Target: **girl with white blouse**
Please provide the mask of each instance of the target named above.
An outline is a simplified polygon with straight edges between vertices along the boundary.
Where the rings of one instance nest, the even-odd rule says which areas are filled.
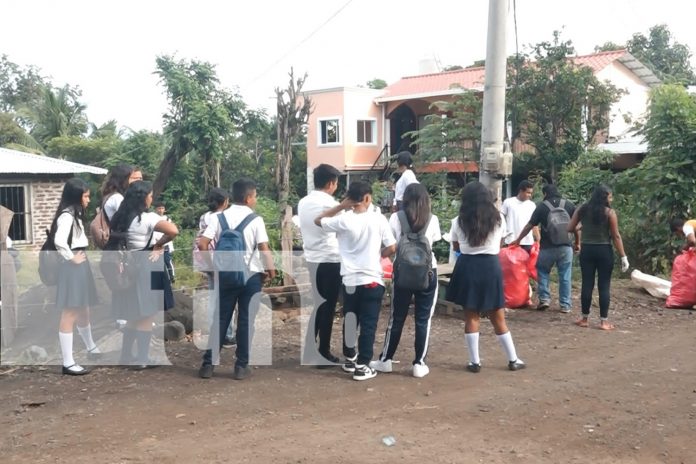
[[[90,200],[90,191],[86,182],[78,178],[72,178],[65,184],[57,211],[54,217],[50,230],[57,252],[62,256],[58,271],[56,301],[56,308],[62,311],[59,326],[59,338],[63,362],[62,373],[66,375],[84,375],[90,371],[76,363],[73,357],[73,334],[75,325],[87,349],[88,359],[95,360],[102,354],[93,340],[89,316],[89,308],[98,302],[93,276],[85,252],[88,245],[88,240],[83,223],[85,212]]]
[[[128,321],[123,330],[123,341],[121,357],[121,364],[133,364],[135,369],[144,369],[153,366],[148,356],[153,324],[159,311],[171,309],[174,305],[173,296],[169,279],[165,277],[163,257],[163,246],[178,235],[178,228],[172,223],[153,212],[148,211],[152,203],[152,183],[144,181],[136,181],[130,185],[118,210],[111,221],[111,240],[120,240],[125,247],[136,252],[132,254],[137,274],[132,289],[118,293],[123,293],[114,303],[118,316]],[[158,241],[153,239],[154,231],[164,233]],[[133,357],[133,345],[137,342],[137,355]],[[162,271],[152,272],[152,263]]]

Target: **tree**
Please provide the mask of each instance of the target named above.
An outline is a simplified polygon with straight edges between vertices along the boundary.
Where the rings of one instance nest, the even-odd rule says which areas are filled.
[[[0,112],[0,147],[5,147],[17,149],[21,151],[25,151],[37,153],[43,153],[43,147],[27,133],[25,129],[18,124],[12,114]]]
[[[45,78],[41,76],[40,71],[36,68],[32,66],[22,67],[10,61],[6,55],[0,55],[0,112],[5,112],[16,113],[20,108],[33,105],[41,97],[43,90],[48,84]]]
[[[448,65],[443,68],[443,72],[455,71],[465,69],[460,65]]]
[[[481,132],[481,123],[482,105],[480,100],[473,91],[466,91],[462,89],[462,92],[454,95],[451,100],[435,102],[430,107],[435,113],[425,116],[426,125],[419,130],[404,134],[413,138],[412,145],[417,147],[417,155],[420,161],[438,161],[443,157],[449,160],[478,160],[478,149]]]
[[[382,89],[386,88],[388,84],[385,80],[377,78],[374,78],[366,83],[367,87],[371,89]]]
[[[552,42],[542,42],[536,45],[530,54],[520,56],[510,61],[508,82],[514,83],[508,97],[510,118],[513,122],[513,141],[518,138],[533,148],[533,153],[528,154],[533,164],[547,172],[553,181],[557,180],[559,170],[565,164],[574,160],[590,146],[594,144],[595,135],[609,126],[609,108],[618,98],[620,93],[612,84],[600,82],[589,67],[575,65],[569,58],[575,54],[571,41],[561,41],[559,32],[555,30]]]
[[[692,54],[688,46],[675,41],[667,25],[662,24],[651,27],[647,37],[641,33],[636,33],[627,43],[626,47],[630,53],[642,62],[652,68],[663,81],[684,84],[696,84],[696,76],[690,62]]]
[[[41,144],[46,145],[52,138],[70,136],[79,136],[86,133],[89,124],[85,112],[87,106],[80,102],[81,91],[77,88],[66,85],[56,90],[47,84],[42,90],[41,98],[32,105],[21,109],[20,113],[25,115],[31,126],[30,134]]]
[[[203,169],[202,177],[205,190],[211,185],[219,185],[219,167],[223,154],[222,150],[224,139],[232,134],[237,122],[241,119],[244,104],[240,97],[220,87],[214,66],[206,62],[177,60],[170,56],[161,56],[156,59],[157,67],[156,73],[165,87],[169,103],[169,111],[164,115],[165,129],[171,140],[170,145],[161,162],[153,186],[153,193],[156,197],[160,195],[180,160],[195,150]]]
[[[614,43],[614,42],[609,41],[599,46],[594,46],[594,51],[597,53],[610,51],[621,50],[625,48],[625,46]]]

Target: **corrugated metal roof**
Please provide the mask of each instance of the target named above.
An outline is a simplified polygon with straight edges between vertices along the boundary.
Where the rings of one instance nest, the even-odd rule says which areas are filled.
[[[407,99],[452,95],[461,92],[461,88],[469,90],[482,91],[484,87],[485,77],[485,67],[480,67],[452,71],[404,77],[393,84],[389,85],[381,96],[374,100],[379,103]],[[653,86],[662,82],[649,69],[624,49],[596,53],[589,55],[570,57],[575,64],[589,67],[596,73],[617,60],[634,73],[648,85]]]
[[[79,173],[106,174],[108,170],[101,168],[67,161],[42,155],[37,155],[0,147],[0,174],[75,174]]]

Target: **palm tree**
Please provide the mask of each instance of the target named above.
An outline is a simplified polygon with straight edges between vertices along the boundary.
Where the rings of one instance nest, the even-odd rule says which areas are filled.
[[[32,108],[25,109],[28,118],[32,124],[30,134],[38,141],[44,145],[50,140],[56,137],[75,135],[81,135],[86,132],[88,122],[85,114],[86,106],[77,100],[80,95],[79,91],[67,85],[59,89],[55,90],[49,86],[44,87],[42,97]]]

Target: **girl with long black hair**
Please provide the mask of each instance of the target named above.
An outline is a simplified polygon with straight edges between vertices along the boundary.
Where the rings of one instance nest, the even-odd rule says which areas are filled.
[[[469,355],[468,371],[478,373],[481,368],[479,353],[479,328],[481,315],[487,316],[493,325],[495,333],[507,356],[509,369],[514,371],[525,368],[524,362],[517,357],[516,350],[505,320],[503,285],[502,273],[498,256],[502,237],[506,229],[504,218],[497,209],[490,191],[481,182],[472,182],[467,184],[463,190],[458,219],[452,226],[451,237],[454,250],[461,253],[456,262],[446,295],[446,299],[462,306],[465,313],[465,334]]]
[[[67,181],[62,192],[61,199],[52,223],[50,231],[57,251],[63,259],[58,270],[56,301],[56,306],[61,312],[59,328],[59,338],[63,362],[62,373],[66,375],[86,375],[89,370],[77,364],[73,357],[73,336],[75,324],[86,347],[89,361],[98,359],[101,353],[94,341],[92,335],[89,314],[89,308],[97,303],[97,297],[95,283],[85,251],[88,245],[88,239],[83,224],[86,209],[90,200],[90,191],[86,182],[78,178],[74,178]]]
[[[589,326],[588,322],[596,276],[599,296],[600,318],[599,330],[613,330],[614,326],[608,322],[608,315],[610,299],[610,287],[614,261],[612,241],[621,258],[621,265],[623,273],[629,269],[629,263],[624,250],[616,213],[611,207],[613,196],[611,189],[605,185],[598,185],[594,190],[589,201],[576,210],[568,227],[569,232],[575,232],[580,223],[582,229],[580,254],[579,258],[582,276],[581,297],[582,316],[575,324],[585,328]]]
[[[423,377],[429,373],[429,368],[425,362],[428,346],[431,318],[435,308],[438,284],[435,254],[432,254],[432,271],[429,285],[426,289],[415,291],[400,287],[395,283],[393,291],[391,314],[385,337],[384,347],[379,359],[371,363],[371,367],[380,372],[392,372],[392,359],[397,349],[412,298],[414,299],[415,338],[415,355],[412,371],[414,377]],[[432,248],[432,243],[441,240],[441,233],[438,217],[432,214],[430,197],[426,188],[421,183],[414,183],[407,186],[403,196],[402,210],[391,215],[389,223],[397,242],[397,254],[400,238],[404,232],[401,221],[405,220],[411,232],[418,234],[422,232]]]
[[[147,253],[133,253],[136,267],[138,271],[133,288],[113,293],[115,306],[118,316],[128,321],[123,330],[123,343],[120,364],[134,364],[136,369],[144,369],[151,366],[149,355],[149,347],[152,334],[153,323],[159,311],[171,309],[174,305],[171,285],[164,272],[163,246],[179,234],[176,225],[164,219],[156,213],[148,211],[152,203],[152,183],[144,181],[135,181],[130,185],[118,210],[112,218],[110,242],[119,240],[128,250],[139,251],[147,251]],[[161,263],[162,272],[151,273],[151,264],[146,261]],[[152,240],[155,230],[164,234],[158,241]],[[137,342],[137,355],[133,358],[133,345]],[[164,304],[160,293],[152,290],[162,290],[164,294]]]

